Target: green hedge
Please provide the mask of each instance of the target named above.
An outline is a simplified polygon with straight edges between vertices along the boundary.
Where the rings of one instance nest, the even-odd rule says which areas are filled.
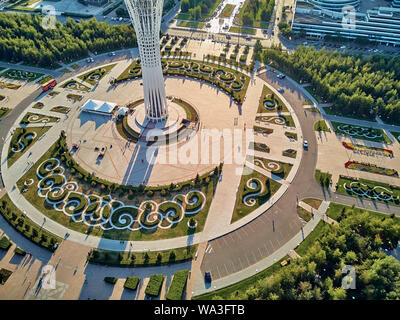
[[[182,270],[175,272],[173,279],[168,291],[166,298],[168,300],[181,300],[187,281],[189,271],[187,270]]]
[[[114,277],[106,277],[105,276],[104,281],[108,283],[114,284],[116,283],[118,279]]]
[[[164,281],[165,276],[162,274],[155,274],[150,276],[150,279],[146,287],[145,291],[146,295],[157,297],[160,293],[161,288]]]
[[[140,281],[140,277],[128,277],[125,282],[124,285],[125,288],[132,290],[136,290]]]
[[[8,250],[11,245],[11,241],[4,235],[0,240],[0,249],[7,250]]]

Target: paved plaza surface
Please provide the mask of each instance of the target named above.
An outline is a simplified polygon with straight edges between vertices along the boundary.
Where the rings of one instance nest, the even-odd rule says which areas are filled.
[[[332,189],[324,190],[314,179],[315,168],[332,173],[334,182],[341,174],[397,184],[398,178],[388,178],[364,172],[345,169],[344,163],[349,160],[367,162],[400,170],[396,156],[392,159],[355,154],[342,146],[343,141],[392,149],[396,155],[400,150],[398,141],[386,145],[347,138],[334,134],[330,121],[349,123],[349,119],[326,115],[304,88],[289,78],[279,79],[270,71],[252,76],[243,105],[239,107],[224,93],[211,85],[184,78],[166,77],[166,94],[182,98],[195,106],[200,116],[202,129],[248,129],[255,125],[274,130],[267,136],[254,134],[254,142],[264,143],[271,147],[270,153],[255,151],[254,156],[287,163],[293,166],[288,178],[280,179],[261,167],[247,161],[246,166],[280,183],[281,187],[269,201],[238,221],[231,223],[238,186],[244,164],[226,164],[216,190],[203,231],[192,236],[164,240],[124,242],[84,235],[48,219],[42,227],[62,237],[68,232],[70,236],[53,255],[29,242],[0,217],[0,226],[15,244],[31,253],[32,257],[7,266],[15,271],[13,284],[25,283],[19,287],[10,288],[15,299],[143,299],[146,279],[153,273],[163,273],[168,276],[160,299],[164,299],[171,277],[176,270],[192,269],[187,292],[187,298],[225,286],[258,272],[292,251],[324,216],[330,201],[400,215],[400,208],[335,193]],[[116,60],[112,61],[107,56],[95,57],[97,66],[78,62],[83,68],[67,75],[58,74],[58,82],[74,79],[80,74],[111,62],[116,64],[97,86],[88,85],[89,91],[85,92],[56,88],[60,93],[53,97],[40,95],[40,90],[33,85],[27,95],[17,97],[9,94],[9,99],[15,99],[14,110],[1,121],[2,176],[5,186],[0,183],[1,195],[6,191],[17,206],[39,225],[43,225],[43,215],[20,194],[15,184],[33,162],[37,161],[57,139],[62,129],[66,131],[68,144],[79,144],[79,150],[73,156],[83,168],[113,182],[137,185],[144,181],[147,185],[162,185],[194,178],[196,174],[211,171],[219,162],[228,159],[221,144],[220,150],[221,156],[213,164],[156,164],[150,168],[148,163],[140,161],[140,144],[128,146],[118,133],[113,119],[102,116],[83,113],[79,110],[87,99],[104,100],[122,105],[142,98],[141,80],[128,81],[116,87],[109,86],[109,80],[119,75],[137,56],[137,50],[119,52]],[[133,250],[157,250],[182,247],[188,244],[200,244],[196,261],[152,268],[120,268],[86,264],[86,253],[93,247],[123,251],[132,246]],[[7,169],[6,156],[12,132],[27,111],[46,116],[55,116],[60,118],[40,140],[12,166]],[[255,122],[255,116],[279,116],[278,112],[256,114],[263,85],[268,86],[284,103],[289,109],[281,115],[291,115],[297,127],[293,128],[276,124]],[[51,294],[38,289],[40,269],[47,264],[58,266],[60,274],[55,291]],[[309,197],[324,200],[315,218],[307,224],[299,218],[296,208],[298,202],[307,207],[301,200]],[[139,287],[134,293],[123,288],[124,277],[137,275],[143,279]],[[314,123],[324,118],[331,128],[331,133],[314,133]],[[355,121],[356,124],[395,131],[399,128],[379,123]],[[212,273],[213,287],[206,288],[202,276],[206,270]],[[304,107],[304,101],[311,99],[322,113],[311,112]],[[110,149],[99,163],[94,148],[103,146]],[[53,112],[52,108],[59,105],[70,107],[70,112],[66,115]],[[297,150],[296,160],[282,156],[282,151],[290,148]],[[79,102],[67,101],[66,96],[71,93],[83,94],[84,98]],[[120,278],[115,286],[103,282],[105,275]],[[292,141],[284,135],[287,131],[298,134],[298,141]],[[31,108],[38,101],[44,102],[44,106],[41,110]],[[177,147],[194,151],[193,145],[183,144]],[[3,263],[9,263],[13,254],[4,255]],[[240,149],[249,151],[244,137]],[[304,139],[310,143],[306,152],[302,146]],[[191,141],[202,141],[199,132]],[[279,87],[284,89],[283,95],[278,93]],[[27,283],[23,274],[29,274]],[[65,261],[70,255],[74,259]],[[335,153],[335,162],[331,157]]]

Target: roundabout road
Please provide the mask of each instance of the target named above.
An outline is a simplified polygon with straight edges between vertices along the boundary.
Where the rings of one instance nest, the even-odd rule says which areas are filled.
[[[286,80],[276,79],[276,73],[261,74],[260,78],[276,89],[280,87],[284,88],[283,96],[293,108],[300,122],[303,135],[299,140],[309,140],[309,151],[304,151],[297,174],[286,192],[273,206],[261,215],[244,226],[230,233],[209,242],[209,247],[204,257],[201,268],[202,272],[211,271],[213,279],[217,279],[239,271],[270,255],[296,235],[300,231],[303,224],[297,214],[296,201],[304,198],[322,194],[321,188],[314,178],[314,173],[317,160],[317,142],[313,127],[315,121],[319,120],[321,116],[317,113],[305,112],[303,106],[303,102],[306,98],[297,86]]]

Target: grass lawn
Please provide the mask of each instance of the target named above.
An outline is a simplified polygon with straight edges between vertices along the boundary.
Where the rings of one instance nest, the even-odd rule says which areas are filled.
[[[34,143],[45,133],[51,128],[49,125],[44,127],[35,127],[19,128],[15,129],[14,135],[12,136],[8,153],[7,162],[8,167],[11,167]],[[21,151],[14,152],[12,149],[14,145],[17,149]],[[22,150],[20,145],[19,142],[22,142],[24,146]],[[33,137],[34,133],[37,136]],[[28,139],[32,137],[33,139]],[[23,131],[25,128],[25,132]]]
[[[297,212],[300,217],[304,220],[308,222],[309,221],[311,220],[312,216],[312,214],[308,211],[299,206],[297,206]]]
[[[274,174],[284,179],[286,179],[290,172],[293,166],[294,165],[278,161],[275,161],[260,157],[254,157],[254,164],[258,166],[273,173]],[[278,163],[279,167],[276,165]],[[252,159],[249,160],[252,162]]]
[[[245,34],[255,35],[257,30],[252,28],[243,27],[239,27],[234,26],[230,27],[229,32],[231,32]]]
[[[43,75],[44,74],[27,71],[15,69],[8,69],[0,75],[2,77],[15,80],[25,81],[29,82],[34,81],[39,78],[43,76]]]
[[[309,198],[305,198],[307,199],[303,199],[302,201],[307,204],[314,208],[314,209],[318,210],[318,209],[322,203],[323,201],[319,199]]]
[[[331,132],[331,131],[326,123],[326,121],[324,120],[321,120],[317,121],[314,125],[314,130],[317,131],[322,132],[320,131],[330,132]]]
[[[331,115],[333,115],[345,117],[353,119],[370,121],[375,122],[376,122],[376,119],[372,117],[373,118],[367,117],[362,117],[356,114],[350,115],[352,114],[345,114],[341,112],[338,110],[334,110],[330,107],[323,107],[324,110],[326,114]]]
[[[277,125],[287,126],[290,127],[295,127],[295,124],[293,119],[291,115],[283,115],[281,114],[278,116],[260,116],[256,117],[256,120],[266,122]],[[278,121],[278,117],[285,122],[276,122],[277,119]]]
[[[60,118],[45,115],[34,113],[28,112],[23,118],[20,123],[24,125],[33,124],[44,123],[42,124],[49,123],[56,123],[59,119]]]
[[[278,105],[279,107],[279,111],[282,112],[288,112],[288,110],[285,105],[279,97],[279,96],[276,95],[265,85],[264,84],[261,96],[257,113],[274,113],[278,112]],[[270,110],[264,106],[264,101],[268,100],[272,101],[275,105],[275,108]]]
[[[290,139],[296,140],[297,142],[298,138],[297,133],[291,132],[286,131],[285,133],[285,137],[286,136]]]
[[[77,70],[81,67],[77,64],[74,64],[70,66],[72,69]]]
[[[7,194],[1,198],[0,203],[0,212],[7,221],[18,231],[24,236],[35,243],[52,251],[54,250],[54,245],[56,242],[61,243],[62,239],[56,236],[41,228],[23,214],[15,205],[11,200]]]
[[[268,178],[257,171],[253,170],[252,174],[246,175],[242,175],[237,194],[235,206],[233,212],[231,223],[233,223],[238,220],[244,217],[256,209],[270,199],[270,197],[274,195],[281,185],[274,180]],[[255,178],[260,180],[264,187],[264,192],[254,197],[256,201],[256,205],[250,206],[246,205],[243,201],[244,196],[254,193],[261,190],[261,186],[259,185],[254,189],[248,188],[246,184],[250,178]],[[269,191],[266,186],[268,180],[269,186]]]
[[[11,109],[6,108],[2,107],[1,109],[0,107],[0,119],[6,116],[11,110]]]
[[[54,78],[50,75],[47,76],[43,77],[39,82],[40,84],[44,84]]]
[[[369,210],[353,207],[331,202],[327,211],[328,218],[329,217],[337,221],[340,221],[342,215],[347,212],[351,211],[355,214],[367,213],[372,216],[370,217],[375,217],[381,219],[385,218],[389,218],[390,216],[386,214]],[[395,217],[395,221],[400,225],[400,219],[397,217]]]
[[[217,8],[222,1],[223,0],[216,0],[213,6],[208,7],[208,12],[202,15],[200,19],[197,20],[199,21],[205,21],[208,17],[212,16],[211,15]],[[187,20],[194,20],[191,14],[189,13],[180,13],[174,18],[178,19]],[[203,0],[198,0],[197,2],[196,0],[196,5],[201,5],[204,3]]]
[[[353,138],[358,139],[366,140],[376,142],[391,144],[392,142],[388,136],[384,132],[382,129],[379,129],[362,126],[350,125],[343,123],[332,121],[330,121],[336,133],[345,135]]]
[[[50,111],[57,112],[62,114],[66,114],[68,113],[70,109],[69,107],[61,106],[57,106],[50,109]]]
[[[400,143],[400,133],[399,132],[395,132],[391,131],[391,134],[396,138],[399,143]]]
[[[74,80],[70,80],[61,87],[64,88],[72,90],[77,90],[87,92],[91,89],[87,86]]]
[[[232,14],[234,10],[234,9],[236,6],[231,4],[227,4],[223,9],[220,14],[220,18],[229,18]]]
[[[45,199],[37,195],[37,185],[39,181],[36,173],[39,165],[48,159],[56,157],[56,142],[41,158],[40,160],[31,167],[18,182],[17,185],[20,190],[24,188],[24,182],[30,179],[34,181],[27,191],[23,194],[28,201],[49,218],[73,230],[94,236],[120,240],[154,240],[172,238],[183,236],[202,231],[204,226],[213,197],[214,189],[214,182],[212,181],[206,185],[203,185],[198,188],[206,195],[206,202],[203,209],[200,212],[193,215],[184,215],[183,219],[172,227],[164,229],[160,228],[156,228],[151,230],[142,229],[134,231],[128,229],[120,230],[116,229],[104,230],[100,226],[90,227],[83,223],[79,222],[73,222],[67,215],[63,214],[56,210],[51,206],[47,205]],[[158,202],[171,199],[175,194],[187,192],[194,189],[186,181],[180,190],[164,196],[157,190],[152,196],[145,194],[139,194],[132,197],[126,193],[122,194],[118,191],[111,195],[113,199],[117,199],[128,205],[139,206],[142,201],[151,200]],[[76,181],[78,184],[78,192],[82,192],[88,195],[92,194],[97,195],[104,196],[104,191],[102,191],[99,184],[95,187],[81,178],[77,172],[73,173],[68,167],[65,172],[68,181]],[[197,222],[197,226],[195,230],[188,228],[188,222],[192,216]]]
[[[395,198],[400,198],[400,186],[393,187],[389,184],[363,179],[351,179],[346,177],[340,176],[337,187],[337,192],[340,193],[356,197],[362,197],[360,198],[370,199],[371,195],[374,199],[376,201],[387,203],[391,205],[400,205],[399,200],[382,200],[376,197],[377,193],[380,195],[382,191],[389,194]],[[344,186],[349,187],[352,182],[359,182],[360,184],[359,189],[355,190],[362,195],[359,195],[347,190]],[[369,196],[361,194],[362,191],[367,193]],[[372,192],[373,187],[376,191],[377,189],[376,193]]]
[[[113,68],[116,64],[111,64],[109,65],[103,66],[94,70],[92,70],[78,77],[80,79],[94,86],[96,83],[96,81],[99,81],[104,78],[104,76],[108,74]]]
[[[180,21],[178,24],[178,26],[186,27],[191,28],[196,28],[200,29],[204,28],[205,24],[204,22],[188,21]]]
[[[315,170],[315,178],[318,183],[322,186],[323,186],[327,187],[332,178],[332,174],[323,172],[322,173],[319,169]]]

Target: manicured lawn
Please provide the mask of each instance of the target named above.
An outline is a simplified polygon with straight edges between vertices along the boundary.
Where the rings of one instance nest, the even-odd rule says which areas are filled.
[[[322,132],[320,131],[330,132],[331,132],[331,131],[327,125],[325,121],[326,120],[321,120],[317,121],[314,125],[314,130],[317,131]]]
[[[356,139],[360,139],[377,142],[390,144],[392,142],[388,136],[384,132],[382,129],[371,128],[362,126],[350,125],[338,122],[332,121],[331,123],[336,133],[345,135]]]
[[[61,106],[55,106],[57,107],[53,107],[53,108],[49,110],[51,111],[60,113],[65,114],[67,114],[68,113],[70,109],[69,107]]]
[[[186,27],[191,28],[196,28],[200,29],[204,28],[205,24],[206,23],[201,22],[191,21],[180,21],[178,24],[178,26]]]
[[[302,201],[317,210],[319,208],[323,201],[319,199],[309,198],[305,198],[307,199],[303,199]]]
[[[330,182],[332,178],[332,174],[323,172],[322,173],[319,169],[315,170],[315,178],[318,183],[326,188],[329,186],[329,182]]]
[[[285,162],[276,161],[260,157],[254,157],[254,163],[258,166],[264,169],[269,171],[274,174],[284,179],[286,179],[290,172],[293,166],[292,164],[284,163]],[[250,161],[252,160],[251,158]]]
[[[103,66],[94,70],[92,70],[78,77],[80,79],[92,85],[96,85],[96,81],[99,81],[105,77],[113,68],[116,64],[111,64],[109,65]]]
[[[286,126],[291,127],[295,127],[295,124],[293,119],[291,115],[284,115],[280,114],[279,116],[260,116],[256,117],[256,120],[270,123],[272,124]]]
[[[58,121],[60,119],[59,118],[46,115],[39,114],[35,113],[28,112],[23,118],[21,121],[21,124],[25,124],[25,125],[29,124],[33,124],[44,123],[42,124],[49,123],[54,123]]]
[[[24,236],[38,245],[46,248],[53,252],[54,248],[54,245],[56,242],[61,243],[62,239],[50,233],[44,229],[37,225],[23,214],[15,205],[10,199],[7,194],[1,198],[0,203],[0,212],[7,221],[18,231]]]
[[[43,76],[43,75],[44,74],[27,71],[15,69],[8,69],[0,75],[2,77],[15,80],[18,80],[30,82],[35,80]]]
[[[341,221],[342,215],[351,211],[354,214],[359,214],[366,213],[373,217],[381,219],[383,219],[391,217],[390,215],[379,212],[377,212],[360,208],[348,206],[336,203],[331,202],[327,211],[327,216],[337,221]],[[397,217],[393,217],[395,222],[400,225],[400,219]]]
[[[166,297],[167,300],[182,300],[184,291],[186,285],[189,272],[188,270],[181,270],[174,273],[173,279],[168,290]]]
[[[6,116],[11,110],[11,109],[6,108],[2,107],[1,109],[0,107],[0,119]]]
[[[290,139],[296,140],[297,142],[298,138],[297,133],[291,132],[286,131],[285,133],[285,137],[286,136]]]
[[[150,276],[150,279],[145,290],[146,295],[157,297],[160,293],[161,288],[165,278],[166,277],[162,274],[156,274]]]
[[[311,220],[312,216],[312,214],[308,211],[299,206],[297,206],[297,212],[300,217],[304,220],[308,222],[309,221]]]
[[[64,88],[72,90],[77,90],[87,92],[91,89],[87,86],[74,80],[70,80],[61,87]]]
[[[357,180],[346,177],[340,176],[337,187],[337,192],[340,193],[356,197],[359,197],[376,201],[383,202],[393,205],[400,205],[399,197],[400,198],[400,186],[392,186],[388,184],[370,180],[362,179]],[[348,188],[352,187],[354,192],[350,190],[345,188],[345,186]]]
[[[255,35],[256,33],[256,29],[244,27],[240,27],[232,26],[231,28],[230,26],[229,32],[231,32],[245,34]]]
[[[232,15],[233,11],[236,6],[231,4],[227,4],[223,9],[220,14],[220,17],[223,18],[228,18]]]
[[[44,84],[49,81],[53,78],[51,75],[50,75],[43,77],[39,82],[40,84]]]
[[[360,116],[357,114],[345,114],[341,112],[339,111],[341,110],[335,110],[330,107],[323,107],[323,109],[327,115],[333,115],[345,117],[353,119],[370,121],[375,122],[376,122],[376,119],[374,117],[370,117]]]
[[[288,110],[285,105],[279,97],[279,96],[274,94],[265,84],[262,91],[258,109],[256,113],[275,113],[279,111],[282,112],[288,112]],[[270,102],[274,104],[274,109],[270,109],[268,108],[263,104],[267,101],[272,101]]]
[[[151,230],[141,229],[134,231],[127,229],[120,230],[115,228],[108,230],[104,230],[98,226],[90,227],[83,223],[79,222],[73,222],[70,217],[56,210],[51,206],[47,205],[45,198],[37,196],[37,185],[39,181],[36,173],[38,166],[46,160],[56,157],[56,142],[42,157],[39,161],[32,166],[17,183],[18,188],[21,190],[25,188],[24,182],[32,178],[33,182],[23,195],[28,201],[49,218],[73,230],[94,236],[122,240],[154,240],[172,238],[183,236],[202,231],[204,226],[213,197],[215,178],[208,183],[195,187],[203,192],[206,198],[204,208],[199,212],[190,216],[185,214],[180,222],[169,228],[156,228]],[[127,205],[139,206],[144,201],[151,200],[159,203],[172,198],[177,194],[186,193],[194,189],[190,182],[186,181],[168,194],[162,195],[160,188],[154,187],[149,189],[142,193],[136,193],[133,198],[128,192],[115,191],[112,195],[113,199],[117,199]],[[101,184],[105,184],[108,182],[96,182],[96,188],[82,178],[89,174],[75,165],[73,173],[70,168],[66,168],[65,174],[68,181],[73,181],[77,182],[80,190],[87,190],[85,194],[90,195],[94,195],[105,196],[105,190],[101,190]],[[196,229],[189,229],[187,225],[191,216],[197,221],[197,225]],[[147,192],[149,190],[154,190],[150,196]],[[200,178],[204,180],[209,173]]]
[[[238,220],[244,217],[259,207],[271,198],[276,192],[280,188],[281,184],[269,178],[254,170],[251,174],[243,175],[240,182],[237,194],[236,202],[232,216],[231,223],[233,223]],[[247,186],[248,179],[259,179],[264,187],[264,190],[261,194],[254,196],[255,201],[255,205],[251,206],[247,205],[243,202],[244,197],[251,194],[256,193],[262,190],[261,185],[260,185],[254,180],[257,184],[254,189]],[[246,167],[244,171],[252,169]],[[246,200],[248,200],[253,197],[251,197]]]
[[[49,125],[44,127],[35,127],[19,128],[15,129],[14,135],[12,136],[8,153],[7,163],[8,167],[11,167],[34,143],[45,133],[51,128]],[[13,151],[13,147],[15,148],[20,151]],[[23,147],[19,144],[22,143]]]

